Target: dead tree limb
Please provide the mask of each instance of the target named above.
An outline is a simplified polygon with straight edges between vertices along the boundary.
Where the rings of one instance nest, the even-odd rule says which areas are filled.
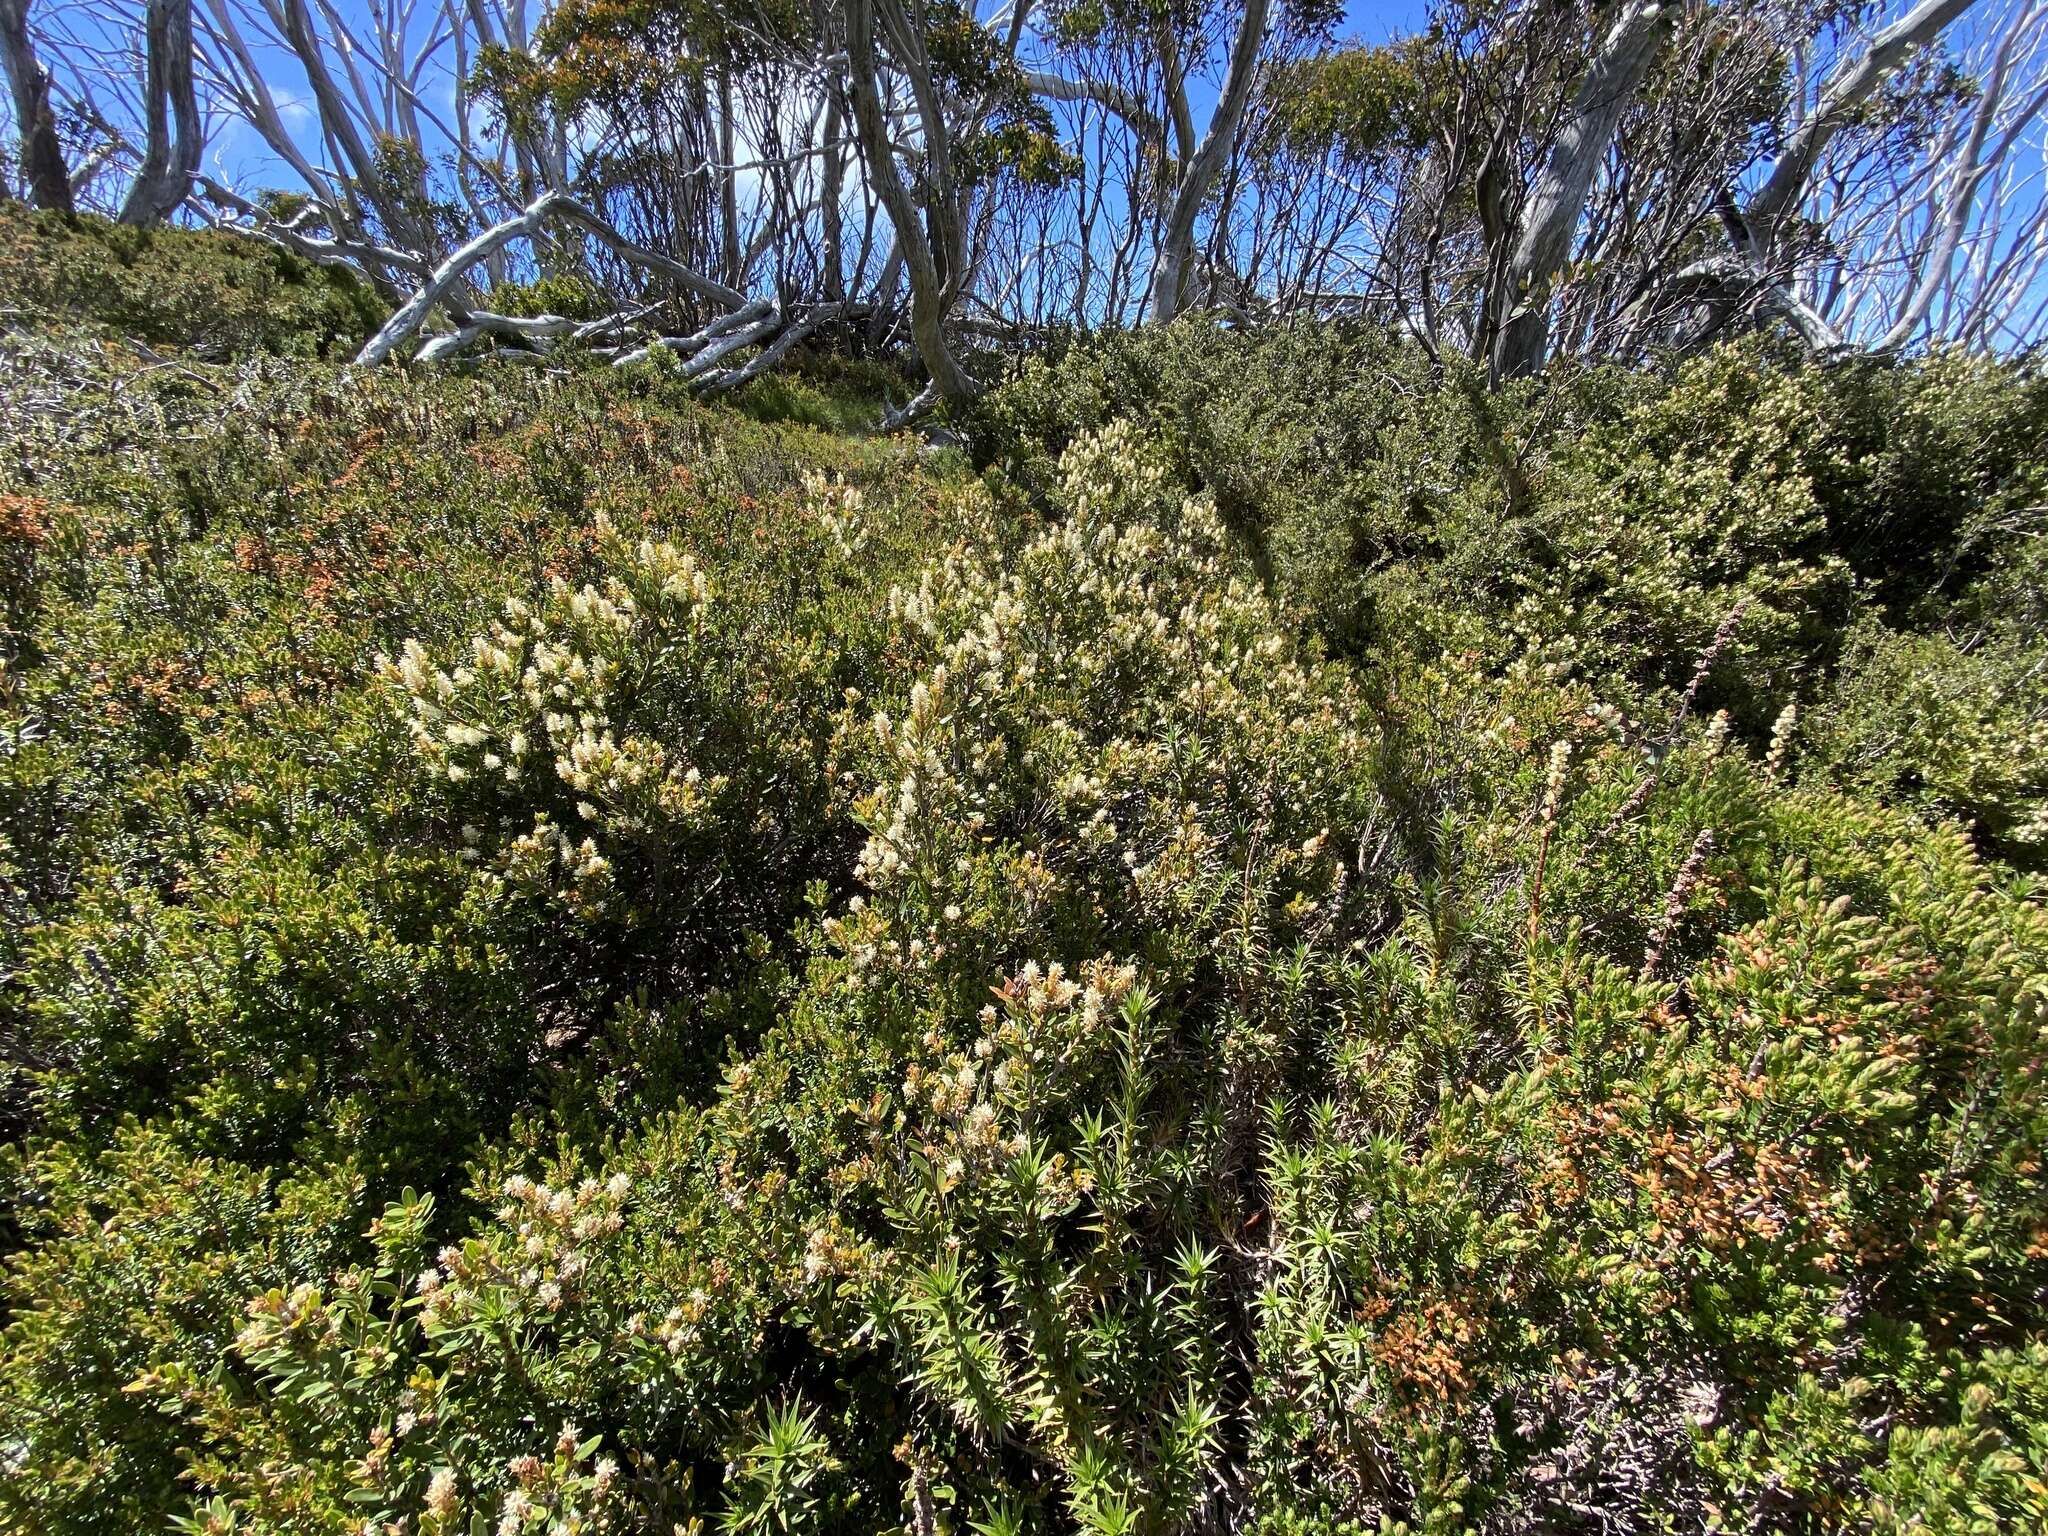
[[[414,362],[426,363],[438,362],[461,351],[486,336],[501,336],[529,342],[551,341],[575,334],[580,322],[561,316],[518,317],[473,310],[464,322],[453,331],[430,339],[415,356]]]
[[[692,335],[657,338],[614,359],[615,366],[624,366],[644,360],[657,351],[669,351],[692,357],[708,345],[738,329],[750,326],[773,313],[772,302],[764,298],[756,298],[735,312],[720,317]]]
[[[192,205],[217,226],[232,229],[319,264],[347,270],[395,302],[403,301],[406,291],[392,274],[401,272],[422,280],[431,275],[427,263],[414,253],[372,241],[333,234],[325,236],[311,234],[305,226],[332,219],[331,210],[320,204],[306,206],[288,220],[273,219],[264,209],[203,174],[195,178],[200,196]],[[244,223],[207,216],[204,204],[211,204],[238,216]]]
[[[797,346],[825,325],[847,317],[864,307],[850,302],[834,302],[813,307],[802,320],[788,326],[752,360],[740,368],[726,370],[706,380],[702,386],[703,392],[709,394],[743,386],[763,376],[775,367]]]
[[[363,347],[355,362],[371,366],[387,359],[401,341],[419,329],[435,306],[444,303],[470,270],[516,239],[533,238],[550,218],[559,218],[588,230],[626,260],[664,272],[698,295],[741,306],[746,302],[744,296],[723,284],[707,279],[666,257],[638,246],[620,235],[590,209],[559,192],[548,191],[512,217],[480,233],[445,259]]]
[[[383,327],[366,342],[354,361],[360,365],[374,365],[387,359],[397,346],[423,324],[429,314],[464,278],[470,270],[514,239],[531,236],[539,227],[555,197],[552,193],[544,195],[517,215],[487,229],[456,250],[432,272],[425,283],[389,317]]]

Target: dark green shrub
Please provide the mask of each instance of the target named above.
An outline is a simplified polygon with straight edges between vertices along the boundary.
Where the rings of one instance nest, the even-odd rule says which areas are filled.
[[[1956,385],[1954,421],[1886,440],[1840,401],[1914,376],[1793,372],[1726,351],[1659,378],[1604,374],[1493,400],[1369,335],[1228,336],[1188,325],[1073,352],[999,392],[978,432],[1009,432],[1004,472],[952,479],[954,459],[699,407],[656,374],[362,376],[299,361],[163,370],[127,354],[9,337],[6,380],[64,408],[8,415],[9,669],[0,680],[9,1254],[0,1329],[0,1508],[10,1529],[314,1533],[599,1530],[1343,1531],[2032,1529],[2046,1519],[2048,917],[2036,879],[2041,593],[2020,431],[2031,385],[1993,369]],[[1950,529],[1953,580],[1899,601],[1843,530],[1895,543]],[[1977,461],[1984,520],[1940,488]]]
[[[11,304],[37,319],[81,322],[149,343],[190,348],[212,358],[260,353],[342,357],[352,352],[381,322],[384,307],[366,287],[347,273],[319,265],[245,237],[209,231],[172,228],[145,230],[121,226],[91,215],[69,218],[0,204],[0,285]]]
[[[2048,381],[2037,368],[1946,352],[1908,363],[1853,365],[1807,376],[1842,450],[1838,475],[1817,478],[1834,545],[1901,620],[1932,626],[1944,605],[2041,529],[2048,490]]]

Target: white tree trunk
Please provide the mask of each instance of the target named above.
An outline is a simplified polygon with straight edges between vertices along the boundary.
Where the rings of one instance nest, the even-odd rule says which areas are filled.
[[[1598,168],[1661,43],[1671,8],[1664,0],[1629,0],[1609,29],[1574,98],[1572,109],[1522,206],[1513,247],[1503,273],[1505,291],[1494,296],[1495,312],[1503,317],[1494,333],[1490,367],[1494,383],[1540,371],[1548,351],[1553,276],[1566,262]]]
[[[934,244],[895,164],[895,148],[881,98],[874,32],[874,0],[847,0],[845,8],[848,35],[849,93],[870,184],[890,219],[909,281],[912,337],[939,396],[951,403],[969,401],[977,388],[955,357],[944,331],[946,300]],[[927,113],[925,131],[944,133],[943,122],[934,124]],[[935,187],[931,196],[939,200],[949,195],[949,188]],[[943,231],[947,221],[934,219]]]
[[[1744,218],[1758,254],[1767,260],[1779,242],[1781,225],[1801,197],[1826,145],[1851,118],[1852,112],[1913,49],[1933,40],[1947,25],[1968,10],[1975,0],[1922,0],[1911,12],[1873,37],[1868,50],[1838,70],[1822,92],[1818,107],[1789,136],[1768,178],[1744,209]]]
[[[73,209],[71,189],[49,99],[49,78],[37,58],[28,23],[28,0],[0,0],[0,63],[4,63],[15,108],[23,172],[29,184],[31,201],[38,207],[68,213]]]
[[[195,92],[191,0],[149,0],[145,19],[147,140],[144,159],[120,212],[120,222],[133,226],[160,223],[179,207],[189,194],[199,165],[203,134]]]
[[[1192,255],[1194,230],[1201,208],[1230,154],[1248,102],[1263,43],[1270,6],[1269,0],[1248,0],[1234,41],[1224,84],[1205,136],[1182,174],[1169,215],[1155,270],[1150,300],[1150,319],[1155,323],[1166,323],[1179,314],[1184,302],[1186,271]]]

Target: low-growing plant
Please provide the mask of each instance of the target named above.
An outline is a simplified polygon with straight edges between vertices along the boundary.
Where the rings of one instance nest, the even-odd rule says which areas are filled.
[[[366,285],[350,275],[245,237],[201,230],[132,228],[94,216],[30,212],[20,203],[0,205],[0,282],[17,314],[35,319],[83,322],[145,343],[170,344],[216,358],[254,354],[344,357],[381,324],[384,306]]]
[[[0,1524],[49,1533],[914,1532],[1992,1531],[2048,1522],[2047,913],[2039,880],[2041,686],[2032,375],[1947,360],[1821,374],[1730,350],[1661,377],[1601,373],[1490,399],[1388,340],[1334,330],[1234,338],[1186,325],[1047,355],[968,424],[988,474],[897,440],[825,436],[763,400],[707,408],[653,372],[357,374],[298,359],[170,367],[63,332],[8,337],[0,537],[12,541],[0,707],[0,1021],[7,1039],[6,1272],[0,1291]],[[1923,582],[1880,567],[1919,539],[1941,543]]]

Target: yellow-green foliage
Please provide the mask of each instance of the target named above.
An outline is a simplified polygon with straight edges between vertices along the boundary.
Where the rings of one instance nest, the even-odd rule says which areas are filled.
[[[1435,370],[1416,350],[1338,327],[1227,334],[1196,320],[1025,363],[981,408],[974,425],[982,451],[1028,488],[1041,491],[1060,446],[1120,415],[1140,422],[1177,484],[1210,492],[1279,595],[1335,649],[1404,670],[1448,652],[1586,678],[1622,709],[1667,708],[1690,688],[1701,711],[1724,707],[1759,751],[1788,701],[1814,716],[1805,747],[1841,779],[1970,819],[2004,854],[2039,864],[2048,696],[2048,622],[2040,552],[2048,510],[2048,383],[2038,369],[1942,354],[1906,366],[1869,362],[1822,370],[1788,363],[1759,346],[1723,347],[1663,375],[1604,369],[1488,398],[1454,360]]]
[[[1282,336],[1236,401],[1203,394],[1233,354],[1183,329],[1033,368],[974,427],[1008,462],[978,481],[906,440],[843,437],[691,402],[654,374],[350,374],[308,360],[164,369],[128,350],[8,338],[9,435],[0,756],[8,1247],[0,1354],[0,1523],[40,1532],[1090,1531],[2019,1530],[2048,1521],[2047,915],[2031,858],[2043,790],[2025,378],[1944,361],[1883,376],[1823,380],[1722,353],[1665,382],[1607,377],[1490,404],[1401,356],[1346,386],[1352,337]],[[1916,604],[1885,588],[1863,539],[1947,539]],[[1886,438],[1871,397],[1907,401],[1932,424]],[[1968,462],[1982,494],[1949,497],[1942,466]]]
[[[382,321],[383,307],[367,287],[349,274],[236,235],[178,228],[145,230],[116,225],[98,217],[31,213],[18,203],[0,202],[0,286],[15,325],[25,318],[79,322],[150,343],[172,343],[214,357],[267,353],[301,356],[346,356]]]

